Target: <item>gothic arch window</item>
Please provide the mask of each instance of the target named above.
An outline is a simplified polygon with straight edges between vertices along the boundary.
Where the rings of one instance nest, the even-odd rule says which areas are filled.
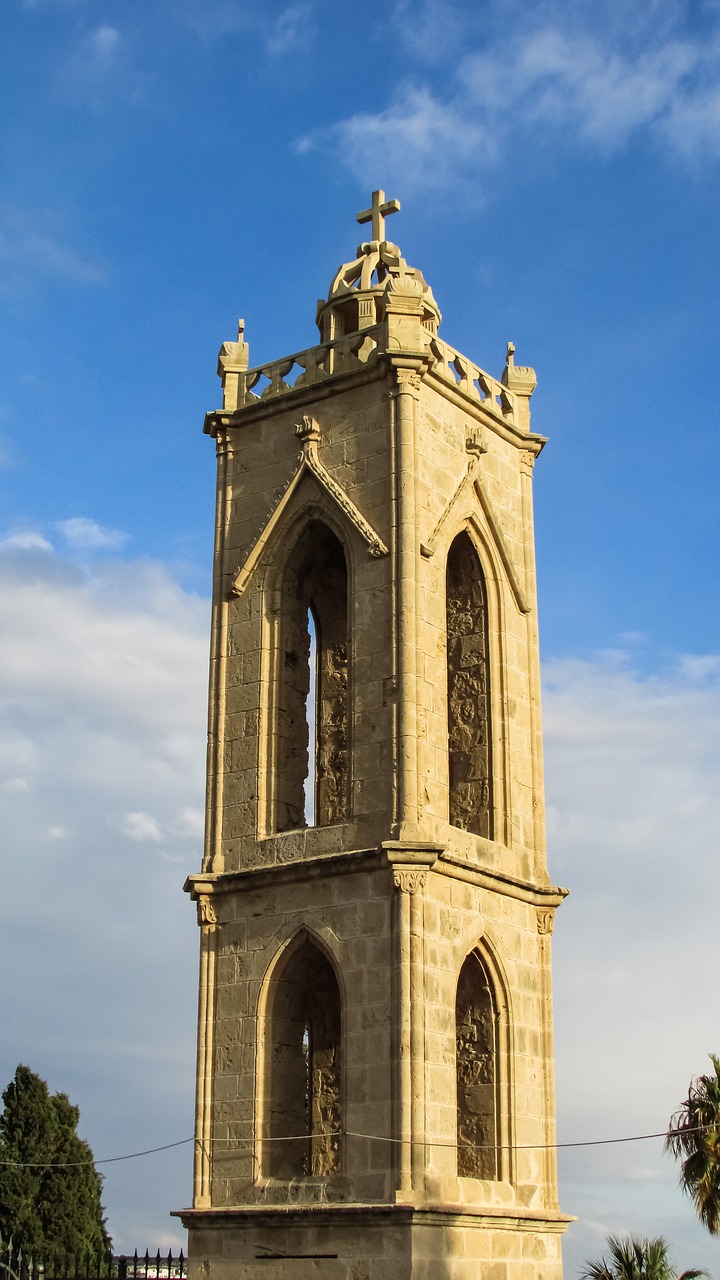
[[[488,616],[486,583],[478,555],[468,534],[462,531],[452,542],[447,558],[446,587],[449,777],[449,820],[452,825],[488,838],[493,838],[492,739],[491,730]]]
[[[348,809],[348,573],[344,550],[337,536],[319,520],[311,520],[305,528],[287,562],[281,581],[276,713],[275,792],[275,830],[284,831],[310,825],[328,825],[346,820]]]
[[[457,1168],[459,1176],[494,1180],[501,1177],[500,1142],[500,1029],[497,997],[486,967],[478,952],[474,950],[467,956],[459,975],[456,1000],[457,1149]]]
[[[341,1031],[341,1000],[338,982],[328,958],[306,934],[300,942],[288,950],[271,977],[266,1006],[263,1075],[263,1145],[262,1166],[264,1175],[287,1180],[302,1177],[326,1178],[340,1171],[342,1147],[340,1133],[343,1121]]]

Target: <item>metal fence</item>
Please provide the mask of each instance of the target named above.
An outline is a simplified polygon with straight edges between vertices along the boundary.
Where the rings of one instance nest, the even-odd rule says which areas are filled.
[[[187,1280],[187,1260],[182,1250],[176,1256],[170,1251],[166,1254],[146,1252],[120,1255],[109,1253],[77,1257],[69,1256],[47,1256],[35,1255],[18,1247],[11,1241],[6,1246],[0,1238],[0,1280]]]

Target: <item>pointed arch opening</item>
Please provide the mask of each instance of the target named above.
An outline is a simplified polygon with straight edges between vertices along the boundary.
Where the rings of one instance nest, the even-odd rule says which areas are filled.
[[[490,839],[494,837],[492,767],[492,748],[488,608],[486,583],[479,557],[467,532],[462,531],[453,541],[448,552],[446,575],[446,599],[449,785],[449,820],[452,825]]]
[[[309,825],[328,825],[345,821],[348,813],[348,572],[344,549],[334,532],[317,519],[309,521],[286,564],[281,581],[275,764],[275,830],[281,832]]]
[[[263,1132],[262,1169],[265,1176],[286,1180],[304,1177],[327,1178],[340,1172],[342,1156],[343,1097],[342,1092],[342,1014],[340,990],[333,967],[323,951],[306,934],[282,956],[271,978],[266,1005],[263,1076]]]
[[[485,964],[477,950],[473,950],[466,958],[459,975],[456,998],[457,1153],[457,1176],[496,1180],[501,1177],[500,1129],[501,1125],[500,1092],[501,1075],[499,1057],[501,1034],[497,995]]]

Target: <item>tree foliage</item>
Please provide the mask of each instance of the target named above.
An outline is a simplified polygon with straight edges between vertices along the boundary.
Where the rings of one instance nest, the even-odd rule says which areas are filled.
[[[96,1256],[110,1248],[101,1199],[102,1178],[95,1168],[91,1148],[76,1133],[80,1113],[64,1093],[49,1094],[47,1084],[27,1067],[19,1064],[14,1078],[2,1094],[4,1109],[0,1117],[0,1234],[6,1241],[10,1238],[27,1253],[46,1258]]]
[[[703,1270],[689,1269],[678,1276],[669,1259],[668,1245],[663,1237],[653,1238],[621,1237],[610,1235],[607,1242],[608,1256],[599,1260],[586,1262],[579,1280],[695,1280],[708,1274]]]
[[[686,1100],[672,1116],[664,1147],[682,1161],[680,1180],[682,1187],[692,1200],[699,1218],[711,1234],[720,1234],[720,1058],[710,1054],[714,1074],[699,1075],[691,1080]]]

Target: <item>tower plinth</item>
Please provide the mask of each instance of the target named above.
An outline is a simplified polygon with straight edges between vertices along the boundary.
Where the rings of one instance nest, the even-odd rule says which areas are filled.
[[[477,1279],[561,1280],[560,1238],[568,1222],[557,1204],[550,950],[553,917],[566,892],[550,883],[546,863],[531,470],[545,441],[529,429],[534,371],[515,365],[513,344],[498,380],[439,338],[441,315],[426,280],[385,237],[385,218],[400,207],[378,191],[359,221],[371,221],[371,237],[336,274],[316,313],[319,344],[252,368],[243,329],[219,353],[224,406],[206,417],[205,431],[216,440],[218,469],[211,658],[206,839],[203,866],[185,885],[197,904],[201,944],[194,1200],[180,1215],[190,1232],[189,1259],[196,1280],[316,1275],[356,1280]]]

